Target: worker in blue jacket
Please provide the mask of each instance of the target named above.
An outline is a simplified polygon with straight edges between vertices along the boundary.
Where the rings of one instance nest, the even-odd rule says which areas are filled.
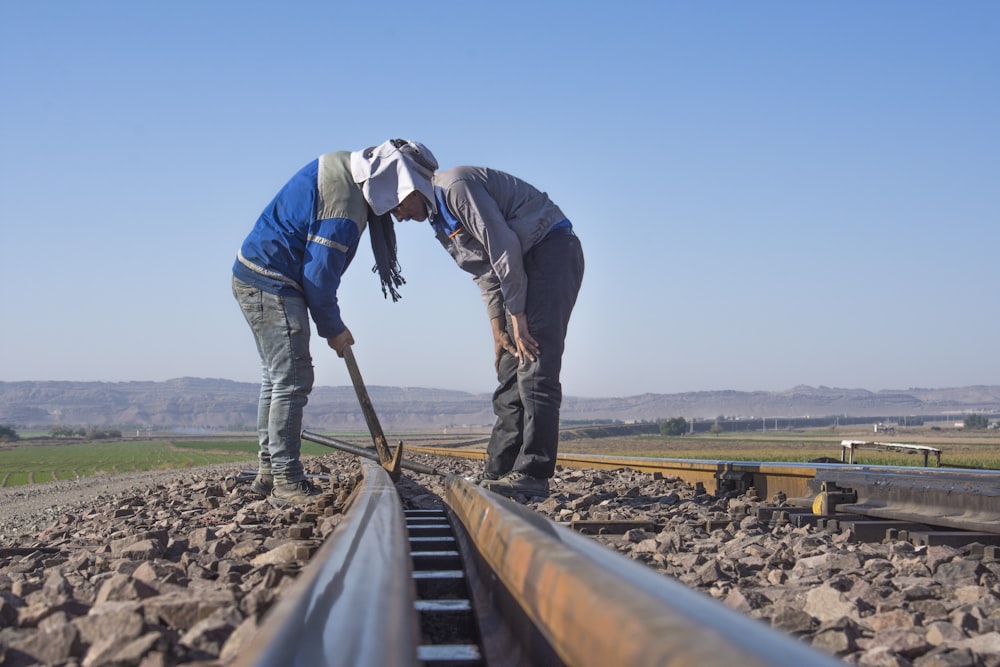
[[[343,275],[357,250],[361,236],[367,226],[384,295],[399,299],[398,287],[404,282],[400,274],[390,211],[413,192],[435,206],[431,179],[437,164],[432,153],[418,142],[395,139],[364,150],[328,152],[306,165],[293,176],[266,207],[242,245],[233,266],[232,290],[254,335],[263,368],[258,408],[259,461],[253,491],[266,496],[275,507],[305,504],[320,492],[305,476],[300,460],[302,415],[314,382],[310,345],[310,315],[318,333],[340,357],[355,341],[341,314],[337,294]]]

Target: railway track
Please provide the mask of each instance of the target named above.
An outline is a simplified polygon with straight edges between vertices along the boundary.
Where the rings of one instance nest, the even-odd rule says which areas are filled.
[[[518,505],[451,475],[447,483],[447,510],[429,516],[424,510],[405,514],[387,475],[377,464],[364,461],[364,481],[358,488],[348,517],[297,580],[296,588],[279,603],[236,665],[566,665],[664,665],[833,666],[841,663],[605,548]]]
[[[276,513],[237,476],[122,495],[52,526],[32,541],[0,552],[0,575],[13,593],[0,598],[0,650],[9,664],[61,664],[74,655],[78,664],[139,664],[140,656],[160,655],[165,665],[219,657],[222,664],[382,664],[386,665],[659,664],[839,664],[831,654],[862,664],[1000,666],[1000,548],[987,542],[996,535],[997,477],[992,472],[874,468],[829,464],[794,465],[566,456],[560,463],[551,498],[515,503],[470,486],[460,478],[478,464],[409,450],[399,482],[386,481],[382,469],[343,455],[315,460],[311,474],[323,475],[325,506]],[[113,625],[98,635],[90,619],[115,613],[124,604],[146,623]],[[480,459],[484,453],[451,448],[445,453]],[[958,547],[953,535],[974,536],[974,544]]]
[[[767,520],[782,513],[796,525],[821,525],[835,529],[849,527],[869,539],[882,540],[889,534],[895,539],[904,530],[904,537],[917,545],[962,545],[976,542],[989,546],[1000,546],[1000,471],[985,470],[871,466],[829,463],[786,463],[577,455],[571,453],[559,456],[559,464],[565,468],[614,470],[624,468],[681,479],[714,495],[755,493],[760,498],[777,500],[774,506],[762,508]],[[433,447],[416,447],[409,450],[437,456],[456,456],[477,459],[486,457],[483,451]]]
[[[616,529],[611,522],[560,526],[519,505],[449,475],[443,510],[405,512],[386,473],[374,463],[364,462],[364,484],[357,489],[350,520],[339,529],[300,580],[296,594],[283,600],[239,665],[455,665],[832,665],[840,662],[610,550],[578,533]],[[1000,543],[1000,474],[952,470],[932,472],[822,464],[809,465],[600,457],[564,455],[559,464],[569,468],[640,470],[654,475],[679,477],[717,496],[771,491],[779,503],[758,509],[758,517],[772,526],[781,522],[848,530],[867,539],[914,538],[913,544]],[[421,447],[410,449],[428,454],[482,458],[482,452]],[[288,647],[299,647],[292,659]]]

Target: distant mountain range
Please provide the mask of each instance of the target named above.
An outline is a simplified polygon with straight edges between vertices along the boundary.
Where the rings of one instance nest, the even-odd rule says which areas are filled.
[[[160,382],[0,382],[0,423],[23,428],[46,428],[57,425],[94,427],[196,429],[255,429],[258,385],[219,379],[181,378]],[[654,421],[676,416],[692,419],[713,419],[720,416],[748,418],[789,418],[839,416],[860,417],[896,417],[962,414],[970,412],[1000,413],[1000,386],[869,391],[861,389],[798,386],[782,392],[720,390],[666,394],[645,394],[616,398],[565,397],[561,414],[564,421],[610,420],[625,421]],[[382,426],[388,430],[423,429],[492,424],[491,395],[437,389],[369,386],[368,391]],[[365,431],[366,426],[353,387],[316,387],[305,410],[305,427],[312,429]]]

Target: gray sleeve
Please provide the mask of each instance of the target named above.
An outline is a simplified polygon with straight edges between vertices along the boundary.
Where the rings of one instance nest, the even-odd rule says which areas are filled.
[[[480,183],[472,181],[458,181],[450,187],[447,194],[449,207],[462,222],[468,232],[482,244],[485,249],[502,297],[508,311],[512,313],[522,313],[526,307],[527,279],[523,265],[523,250],[518,236],[508,224],[496,202]],[[482,274],[477,278],[492,319],[495,315],[484,283],[486,276]]]
[[[474,279],[481,291],[482,297],[487,309],[488,315],[491,320],[498,317],[505,318],[505,306],[501,290],[500,282],[491,270],[483,275],[475,276]]]

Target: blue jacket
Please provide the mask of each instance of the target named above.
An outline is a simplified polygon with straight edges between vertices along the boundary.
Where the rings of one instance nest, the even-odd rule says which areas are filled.
[[[304,297],[319,335],[325,338],[336,336],[346,329],[340,314],[337,293],[341,278],[354,256],[361,236],[368,222],[369,209],[361,190],[351,177],[350,151],[339,151],[325,154],[309,163],[291,178],[264,210],[243,243],[233,268],[234,277],[269,293]]]

